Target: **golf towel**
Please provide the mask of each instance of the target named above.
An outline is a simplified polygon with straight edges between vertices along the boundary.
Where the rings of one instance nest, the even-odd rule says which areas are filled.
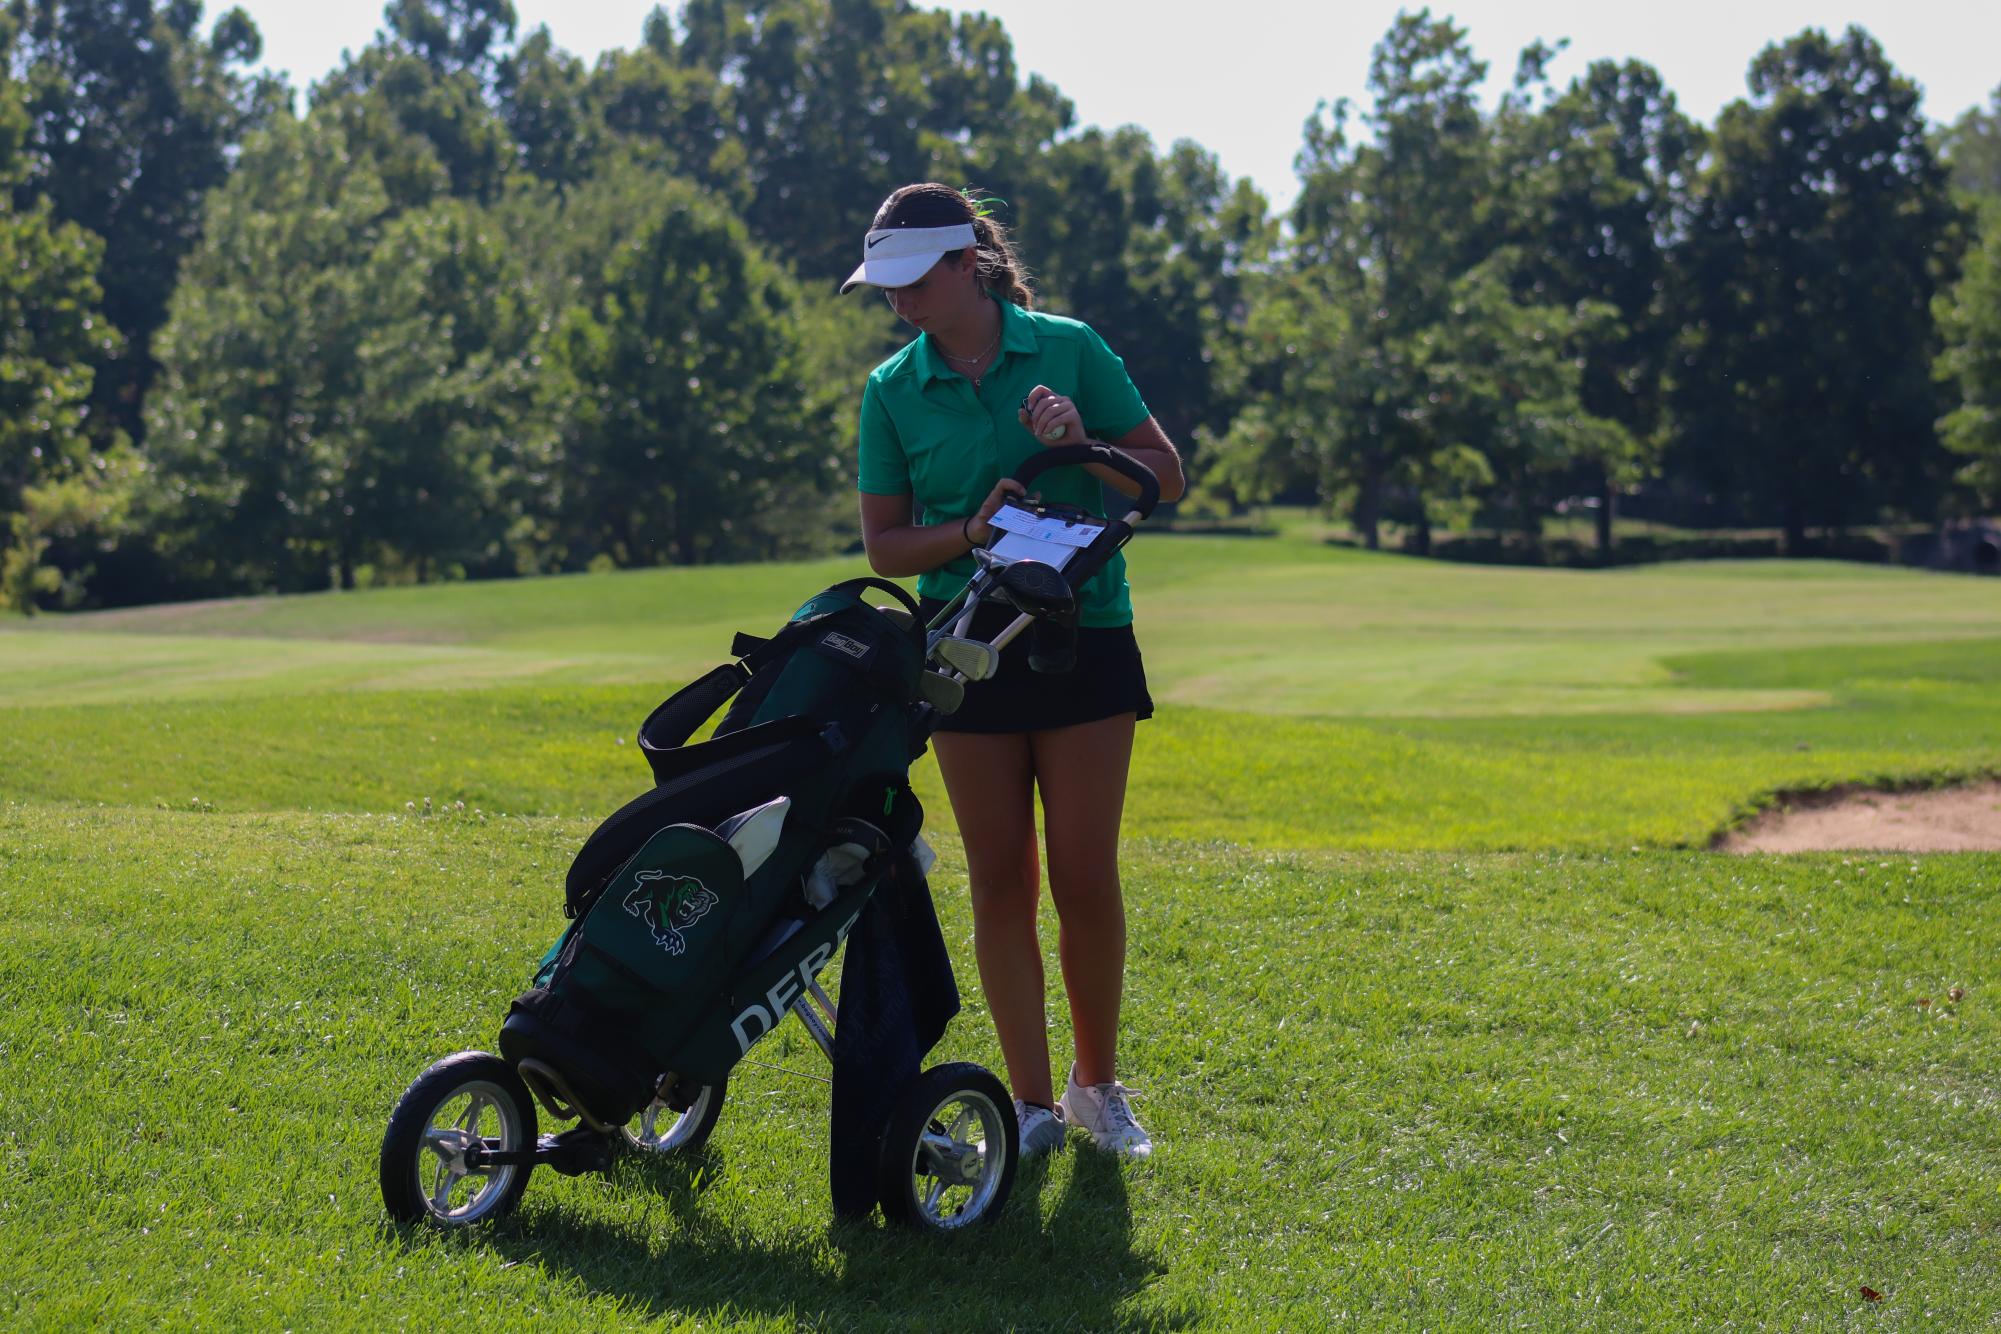
[[[909,853],[904,853],[871,897],[846,941],[834,1047],[830,1137],[830,1179],[833,1208],[839,1216],[866,1215],[877,1203],[880,1144],[884,1128],[904,1088],[920,1073],[924,1060],[960,1006],[957,988],[926,880]]]

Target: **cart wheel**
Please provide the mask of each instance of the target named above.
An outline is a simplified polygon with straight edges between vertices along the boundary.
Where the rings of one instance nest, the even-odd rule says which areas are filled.
[[[1018,1157],[1018,1130],[1008,1095],[994,1075],[975,1063],[951,1063],[928,1070],[906,1087],[887,1125],[880,1164],[880,1200],[887,1219],[930,1230],[951,1230],[994,1219],[1011,1193]]]
[[[696,1087],[684,1110],[678,1109],[670,1101],[656,1098],[622,1129],[623,1142],[628,1148],[643,1152],[665,1154],[690,1153],[705,1144],[717,1123],[725,1100],[726,1083]]]
[[[462,1052],[434,1064],[409,1087],[392,1113],[380,1153],[380,1182],[385,1205],[392,1218],[404,1223],[425,1222],[441,1228],[463,1227],[502,1216],[514,1208],[525,1189],[533,1163],[481,1164],[477,1151],[518,1152],[536,1147],[537,1125],[533,1102],[516,1072],[502,1058],[482,1052]]]

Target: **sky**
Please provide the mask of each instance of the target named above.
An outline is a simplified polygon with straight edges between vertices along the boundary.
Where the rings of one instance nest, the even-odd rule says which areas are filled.
[[[1298,188],[1291,168],[1303,125],[1319,101],[1346,97],[1365,104],[1369,53],[1402,7],[1391,0],[1231,0],[1226,4],[1108,3],[1104,0],[992,0],[989,4],[944,6],[995,14],[1009,31],[1020,70],[1046,76],[1075,103],[1079,125],[1140,125],[1162,146],[1187,137],[1213,152],[1231,175],[1249,176],[1278,208],[1288,205]],[[1679,0],[1662,6],[1617,0],[1465,0],[1432,7],[1465,27],[1476,55],[1489,63],[1488,103],[1508,87],[1519,51],[1535,39],[1572,42],[1549,70],[1559,86],[1600,58],[1642,58],[1656,67],[1687,113],[1706,123],[1745,90],[1745,72],[1759,49],[1812,25],[1834,33],[1857,23],[1876,37],[1898,69],[1925,89],[1925,111],[1943,122],[1985,102],[2001,80],[2001,0]],[[365,47],[381,24],[382,0],[232,0],[250,13],[265,37],[264,64],[303,89],[338,64],[343,50]],[[515,0],[522,36],[545,24],[559,46],[590,61],[607,49],[636,47],[651,0]],[[233,1],[210,0],[211,17]]]

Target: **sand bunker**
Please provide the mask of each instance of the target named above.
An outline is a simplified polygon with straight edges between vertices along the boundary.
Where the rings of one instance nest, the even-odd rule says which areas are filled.
[[[1791,796],[1740,829],[1721,837],[1714,846],[1719,850],[1734,853],[1836,850],[1957,851],[2001,851],[2001,781],[1963,787],[1901,792],[1850,789]]]

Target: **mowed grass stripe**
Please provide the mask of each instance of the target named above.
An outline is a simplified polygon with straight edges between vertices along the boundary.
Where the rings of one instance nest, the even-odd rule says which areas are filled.
[[[11,1079],[0,1131],[11,1188],[0,1197],[0,1268],[11,1318],[22,1326],[377,1327],[480,1319],[570,1329],[689,1321],[721,1329],[1001,1327],[1326,1327],[1344,1319],[1432,1326],[1634,1327],[1703,1322],[1820,1327],[1853,1319],[1864,1283],[1887,1296],[1871,1318],[1968,1329],[2001,1306],[1991,1235],[2001,1220],[2001,1154],[1992,1135],[2001,1041],[1992,995],[2001,928],[1991,857],[1725,859],[1696,854],[1478,856],[1277,854],[1149,839],[1128,858],[1133,947],[1125,1074],[1165,1149],[1149,1166],[1122,1171],[1078,1149],[1026,1174],[1010,1211],[978,1239],[939,1243],[828,1222],[824,1088],[744,1068],[710,1153],[692,1164],[623,1168],[611,1182],[538,1174],[516,1221],[466,1239],[410,1237],[383,1226],[373,1175],[381,1127],[403,1082],[444,1051],[485,1044],[559,921],[559,878],[581,821],[35,810],[0,808],[0,904],[12,931],[0,968],[0,1041]],[[943,838],[937,899],[954,953],[971,953],[958,848]],[[972,991],[938,1056],[998,1060]],[[759,1057],[810,1071],[818,1059],[795,1032]]]
[[[867,571],[855,557],[816,561],[656,569],[430,585],[170,604],[68,616],[43,616],[27,624],[36,631],[85,630],[98,633],[360,640],[382,643],[466,644],[542,651],[584,641],[597,646],[625,635],[648,647],[734,619],[750,607],[778,617],[823,585]]]
[[[1129,833],[1261,846],[1494,850],[1697,846],[1773,792],[1854,782],[1927,784],[2001,771],[2001,641],[1696,656],[1673,663],[1680,689],[1806,687],[1829,704],[1804,711],[1676,715],[1350,719],[1298,718],[1164,705],[1141,729],[1126,819]],[[629,686],[349,692],[0,710],[0,796],[18,801],[244,811],[292,809],[380,812],[459,803],[491,813],[603,817],[649,782],[633,733],[664,690]],[[938,827],[951,827],[934,762],[918,764],[914,780]]]
[[[384,645],[363,641],[176,636],[74,632],[60,635],[0,635],[0,662],[5,662],[6,682],[0,686],[0,707],[238,699],[250,696],[299,696],[335,691],[436,689],[471,690],[543,680],[566,683],[645,682],[659,679],[662,663],[649,656],[582,653],[569,657],[460,646]]]
[[[2001,623],[2001,582],[1823,562],[1727,562],[1594,572],[1473,568],[1332,548],[1300,538],[1234,539],[1149,535],[1133,545],[1132,568],[1141,637],[1157,699],[1236,711],[1353,716],[1686,712],[1804,708],[1825,702],[1819,693],[1767,685],[1689,690],[1664,663],[1671,657],[1725,651],[1994,636]],[[35,704],[107,699],[119,686],[101,673],[107,658],[123,662],[133,696],[172,697],[364,687],[471,686],[526,679],[577,684],[678,681],[720,660],[735,629],[767,633],[818,586],[865,571],[854,558],[799,564],[646,571],[196,604],[20,622],[0,636],[0,703]],[[298,647],[299,641],[340,645],[322,654]],[[118,634],[130,647],[106,647],[103,634]]]

